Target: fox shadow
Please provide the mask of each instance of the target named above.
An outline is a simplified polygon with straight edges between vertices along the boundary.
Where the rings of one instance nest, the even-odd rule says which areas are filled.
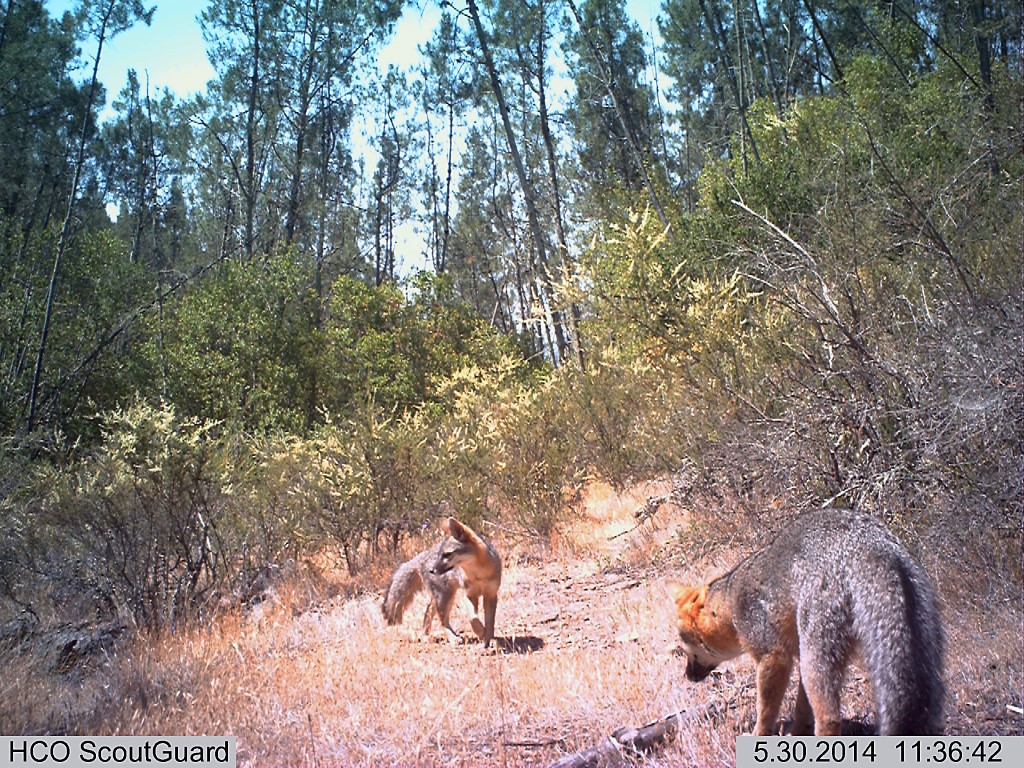
[[[497,654],[526,654],[539,651],[545,647],[546,643],[544,639],[530,635],[514,635],[509,637],[496,636],[491,639],[491,652]],[[436,633],[425,638],[429,642],[442,644],[447,641],[456,645],[474,645],[482,649],[483,643],[482,635],[476,634],[458,633],[455,638],[446,637]]]
[[[493,637],[492,642],[497,652],[505,654],[524,654],[536,652],[544,648],[546,642],[541,638],[529,635],[521,636],[516,636],[508,637]]]
[[[877,727],[872,723],[861,720],[843,718],[841,726],[841,736],[872,736],[877,735]],[[794,724],[792,720],[782,720],[782,735],[790,736],[795,734]]]

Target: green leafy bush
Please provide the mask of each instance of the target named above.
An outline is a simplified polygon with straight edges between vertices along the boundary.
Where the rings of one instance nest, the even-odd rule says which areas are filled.
[[[183,415],[235,424],[248,431],[282,430],[300,434],[315,418],[315,368],[318,363],[319,335],[314,325],[315,302],[293,257],[283,252],[262,264],[225,263],[218,273],[200,284],[167,310],[165,318],[150,317],[148,357],[158,389]]]
[[[224,488],[225,453],[215,437],[213,423],[178,419],[172,409],[139,405],[112,413],[103,421],[104,444],[91,455],[64,468],[42,467],[31,483],[35,494],[24,522],[34,528],[36,570],[47,575],[63,592],[149,629],[173,628],[231,588],[237,578],[235,558],[242,550],[247,537]]]
[[[695,213],[667,232],[643,213],[611,226],[595,239],[582,267],[590,340],[620,354],[624,372],[649,366],[676,378],[672,395],[646,412],[653,415],[673,407],[691,418],[676,420],[674,434],[692,456],[762,495],[795,497],[801,503],[842,503],[935,516],[938,509],[987,509],[1012,526],[1020,519],[1020,452],[1012,447],[1011,425],[1020,421],[1021,403],[1004,385],[1020,371],[1020,277],[1019,152],[997,125],[1017,112],[1010,98],[986,106],[986,94],[964,81],[963,74],[947,64],[896,89],[886,63],[862,56],[847,66],[843,92],[802,100],[782,118],[759,106],[748,115],[760,149],[760,163],[710,164],[701,179],[701,204]],[[956,457],[984,457],[968,467]],[[998,80],[993,93],[1006,94]]]

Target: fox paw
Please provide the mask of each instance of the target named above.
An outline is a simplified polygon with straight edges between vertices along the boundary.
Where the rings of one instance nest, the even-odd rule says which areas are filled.
[[[474,617],[471,621],[471,627],[474,633],[481,642],[484,638],[485,632],[484,626],[479,619]]]

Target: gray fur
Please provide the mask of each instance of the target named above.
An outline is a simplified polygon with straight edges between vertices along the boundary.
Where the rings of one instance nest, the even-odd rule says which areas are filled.
[[[382,606],[383,615],[389,625],[401,624],[404,613],[419,592],[425,588],[430,598],[423,621],[424,632],[428,634],[435,615],[439,618],[443,626],[454,635],[449,622],[449,616],[457,591],[462,585],[462,574],[457,568],[443,573],[434,573],[432,569],[438,558],[445,542],[441,541],[436,545],[421,552],[397,568],[391,576]]]
[[[780,628],[788,617],[795,617],[799,647],[785,649],[799,659],[801,682],[812,700],[837,700],[849,660],[859,656],[872,681],[881,735],[939,734],[942,730],[945,687],[943,681],[944,634],[937,595],[925,571],[882,524],[869,516],[846,510],[820,510],[799,516],[765,548],[710,584],[710,592],[727,591],[734,623],[747,651],[760,658],[784,645],[792,646],[792,634]],[[798,709],[807,714],[806,696],[801,688]]]

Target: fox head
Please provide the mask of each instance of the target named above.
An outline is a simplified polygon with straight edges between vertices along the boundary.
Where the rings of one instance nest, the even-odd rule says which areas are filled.
[[[705,584],[696,587],[670,584],[669,588],[676,605],[680,641],[687,658],[685,674],[689,680],[696,682],[703,681],[721,662],[734,658],[742,653],[737,632],[731,619],[728,607],[719,597],[710,594],[709,585]]]
[[[447,534],[441,545],[438,557],[429,572],[440,575],[450,571],[476,552],[478,547],[483,545],[476,533],[453,517],[448,517],[442,524],[442,531]]]

